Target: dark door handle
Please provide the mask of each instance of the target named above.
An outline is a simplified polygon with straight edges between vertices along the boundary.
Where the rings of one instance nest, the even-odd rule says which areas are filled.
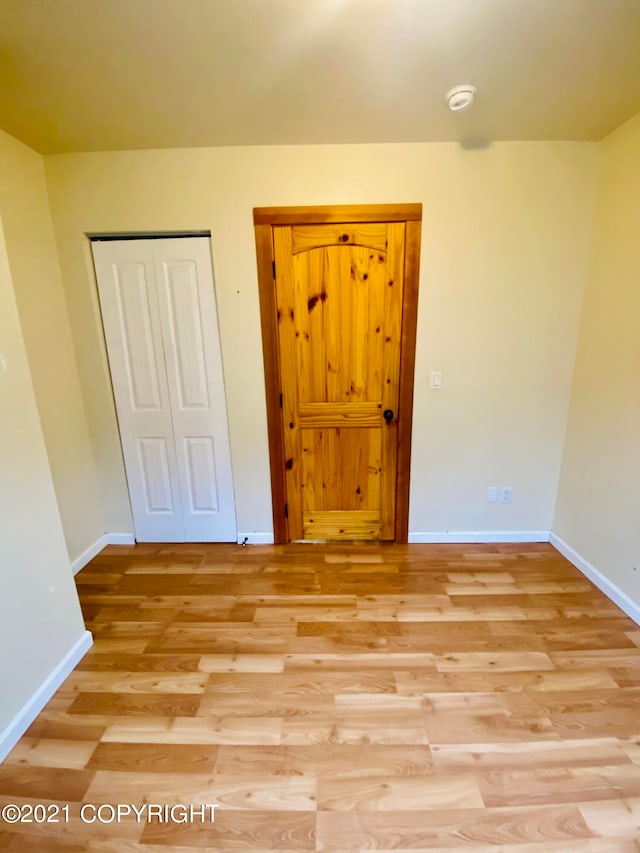
[[[390,409],[388,409],[383,412],[383,417],[387,423],[388,424],[392,421],[394,417],[394,412]]]

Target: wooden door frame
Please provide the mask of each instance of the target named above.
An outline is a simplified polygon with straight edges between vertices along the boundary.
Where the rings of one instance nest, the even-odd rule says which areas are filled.
[[[284,442],[282,421],[279,341],[275,281],[275,261],[272,232],[273,226],[309,224],[380,222],[402,222],[406,223],[399,390],[398,445],[396,493],[395,543],[405,544],[408,538],[409,492],[418,289],[422,211],[422,204],[349,205],[253,208],[256,248],[265,381],[274,533],[274,542],[279,545],[289,541],[288,524],[285,513],[286,495]]]

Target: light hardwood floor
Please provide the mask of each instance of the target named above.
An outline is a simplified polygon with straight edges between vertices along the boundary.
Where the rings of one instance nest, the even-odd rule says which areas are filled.
[[[85,614],[96,643],[0,768],[0,803],[70,803],[68,825],[0,825],[0,849],[18,853],[48,851],[118,853],[201,850],[357,851],[368,848],[519,853],[640,851],[640,629],[549,545],[203,547],[201,546],[108,547],[76,577]],[[219,803],[214,823],[82,823],[78,816],[81,803],[146,803]]]

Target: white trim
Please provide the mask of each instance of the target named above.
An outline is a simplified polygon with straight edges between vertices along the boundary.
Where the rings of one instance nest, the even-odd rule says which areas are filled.
[[[97,555],[107,545],[106,535],[103,535],[71,562],[72,573],[75,575]]]
[[[74,576],[108,545],[130,545],[135,544],[135,538],[133,534],[127,533],[105,533],[76,558],[70,563]]]
[[[273,533],[261,532],[238,532],[237,537],[237,543],[241,545],[243,544],[260,545],[269,545],[274,543],[274,537]]]
[[[551,531],[550,540],[551,544],[567,559],[575,566],[590,580],[612,601],[622,609],[636,624],[640,625],[640,605],[632,599],[607,577],[557,535]]]
[[[89,631],[85,631],[79,639],[55,667],[11,721],[0,734],[0,763],[5,758],[48,702],[93,644],[93,636]]]
[[[105,541],[105,545],[134,545],[136,542],[134,533],[106,533],[104,537]]]
[[[547,530],[527,530],[523,531],[448,531],[426,532],[408,532],[408,542],[416,544],[421,543],[430,543],[434,544],[453,543],[467,544],[476,543],[523,543],[548,542],[551,533]]]

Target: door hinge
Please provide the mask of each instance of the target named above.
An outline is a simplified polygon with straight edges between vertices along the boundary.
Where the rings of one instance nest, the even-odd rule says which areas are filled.
[[[283,396],[282,391],[279,395],[279,405],[282,410],[283,407]]]
[[[284,514],[285,518],[288,518],[288,503],[285,503],[284,510]]]
[[[272,262],[272,273],[274,281],[275,281],[276,277],[276,264],[275,260],[273,261]]]

